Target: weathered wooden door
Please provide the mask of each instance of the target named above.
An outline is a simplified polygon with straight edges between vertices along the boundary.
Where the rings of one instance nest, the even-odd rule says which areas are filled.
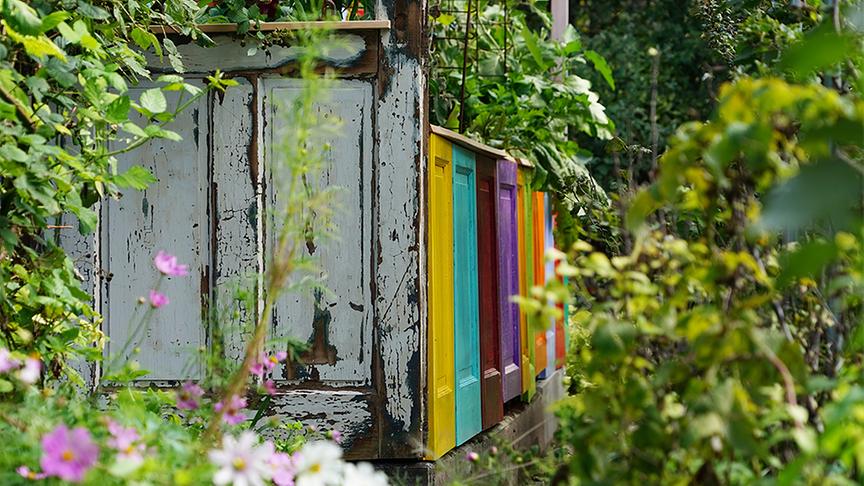
[[[432,458],[437,458],[455,446],[455,405],[454,332],[453,233],[452,144],[439,136],[431,135],[431,158],[429,166],[429,235],[428,239],[429,257],[429,354],[429,418],[428,449]]]
[[[477,203],[478,233],[480,328],[482,423],[484,430],[498,423],[503,417],[502,375],[500,371],[500,334],[498,300],[498,259],[496,237],[496,161],[483,157],[477,157]]]
[[[407,43],[422,32],[423,15],[410,15],[392,27],[385,22],[348,32],[334,32],[339,46],[323,57],[337,71],[330,100],[318,104],[322,113],[343,123],[337,134],[321,140],[333,146],[320,183],[340,186],[342,207],[336,212],[337,241],[307,247],[308,253],[319,256],[330,292],[306,295],[287,293],[275,308],[273,338],[288,336],[309,342],[310,351],[295,362],[275,370],[276,391],[263,413],[275,419],[300,420],[321,430],[335,429],[342,433],[346,456],[353,459],[421,458],[426,420],[426,308],[425,213],[423,194],[428,169],[423,121],[415,115],[424,109],[420,45]],[[159,180],[143,192],[125,191],[122,198],[101,203],[98,236],[80,237],[64,230],[59,237],[84,274],[103,318],[103,330],[109,338],[108,354],[139,348],[138,361],[152,373],[142,380],[166,388],[203,377],[199,351],[221,343],[227,359],[239,359],[247,336],[233,322],[211,319],[217,309],[229,308],[253,323],[259,313],[274,224],[267,216],[284,198],[268,176],[279,155],[277,147],[281,107],[299,92],[300,82],[285,77],[295,70],[298,46],[275,44],[252,54],[234,35],[213,34],[214,46],[206,48],[179,36],[174,38],[186,66],[185,80],[203,86],[202,79],[219,67],[239,83],[223,92],[209,92],[166,127],[182,136],[180,141],[154,141],[118,158],[119,171],[136,163],[149,169]],[[152,258],[159,249],[173,254],[190,267],[189,277],[164,279],[159,286],[172,302],[154,312],[148,328],[139,330],[133,315],[136,301],[156,286],[158,278]],[[251,277],[253,294],[248,305],[237,303],[228,287],[239,277]],[[174,72],[168,63],[149,57],[154,72]],[[389,0],[380,5],[375,17],[386,19],[394,10]],[[443,360],[452,367],[452,303],[449,312],[450,358]],[[453,406],[443,415],[453,436]],[[448,232],[444,256],[451,255],[452,236]],[[98,384],[98,367],[90,368],[87,375]],[[132,100],[153,85],[132,89]],[[173,108],[177,98],[168,93],[168,106]],[[444,204],[453,204],[448,191]],[[443,294],[452,299],[452,286]]]
[[[333,239],[325,242],[309,241],[304,247],[305,256],[316,258],[323,273],[319,275],[328,290],[284,293],[275,305],[272,337],[278,340],[292,337],[308,342],[309,348],[296,362],[277,367],[273,377],[277,384],[288,384],[311,380],[324,385],[366,387],[371,386],[372,332],[372,291],[367,274],[371,265],[372,212],[364,209],[371,207],[372,143],[372,83],[360,80],[340,80],[328,91],[326,100],[317,105],[322,118],[340,124],[337,131],[319,130],[317,144],[329,146],[323,170],[315,176],[320,187],[338,187],[339,210],[335,212],[332,222],[336,232]],[[299,81],[281,78],[263,78],[259,82],[263,94],[265,138],[265,164],[277,165],[281,143],[292,143],[286,136],[284,110],[292,110],[292,102],[302,95],[303,86]],[[279,194],[284,186],[276,181],[280,171],[273,170],[267,185],[266,199],[270,208],[286,207],[287,194]],[[267,247],[271,248],[280,227],[271,218],[267,225]],[[265,270],[270,266],[265,258]]]
[[[511,301],[511,297],[519,294],[518,251],[516,176],[517,168],[515,162],[500,158],[497,162],[496,208],[499,275],[499,296],[501,359],[501,368],[503,376],[503,398],[505,402],[521,394],[521,375],[520,364],[521,356],[518,306]]]
[[[545,242],[544,252],[545,272],[546,283],[557,277],[554,270],[554,262],[545,258],[545,249],[550,248],[554,248],[553,215],[551,202],[548,194],[544,194],[544,220]],[[545,376],[549,378],[556,368],[556,320],[550,317],[550,321],[546,330],[546,365]]]
[[[533,247],[533,257],[534,285],[539,286],[545,286],[545,262],[544,258],[545,242],[545,195],[541,192],[533,192],[532,217]],[[540,330],[536,330],[534,334],[536,368],[535,374],[545,376],[545,370],[547,366],[547,350],[546,333],[545,328]]]
[[[453,145],[453,217],[455,340],[456,430],[456,444],[462,444],[482,430],[480,376],[477,242],[476,169],[474,154],[457,145]]]
[[[124,171],[132,165],[142,165],[159,180],[144,191],[128,191],[118,200],[110,200],[102,205],[100,225],[103,229],[98,248],[98,266],[101,279],[101,309],[104,319],[103,332],[111,338],[106,347],[106,355],[119,354],[124,360],[130,357],[134,348],[140,351],[136,357],[143,369],[149,370],[148,381],[169,382],[200,378],[199,348],[208,345],[205,327],[200,325],[208,297],[211,249],[209,243],[208,138],[209,107],[206,99],[200,99],[170,126],[184,139],[183,143],[157,139],[118,158],[118,171]],[[159,279],[153,265],[153,256],[161,250],[171,253],[190,267],[190,277]],[[150,313],[147,324],[142,321],[144,308],[136,303],[158,285],[160,291],[168,296],[173,304]],[[146,87],[130,89],[132,98],[137,98]],[[167,97],[169,103],[176,103],[176,95]]]

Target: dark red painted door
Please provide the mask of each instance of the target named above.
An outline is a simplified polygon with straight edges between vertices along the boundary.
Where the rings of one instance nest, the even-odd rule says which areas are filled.
[[[496,161],[487,158],[477,157],[477,196],[479,303],[481,370],[482,425],[484,429],[494,425],[503,419],[502,375],[499,368],[500,358],[498,290],[498,256],[496,238],[496,198],[495,187]]]

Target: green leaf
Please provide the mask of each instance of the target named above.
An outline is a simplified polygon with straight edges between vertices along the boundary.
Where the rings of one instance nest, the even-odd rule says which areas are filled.
[[[586,50],[583,54],[587,60],[588,60],[593,64],[595,69],[600,73],[611,89],[615,89],[614,79],[613,78],[611,69],[603,56],[592,50]]]
[[[11,392],[14,388],[12,383],[4,379],[0,379],[0,393],[6,393]]]
[[[456,19],[457,18],[453,15],[447,14],[442,14],[435,18],[435,21],[443,26],[447,26],[453,23]]]
[[[117,186],[123,188],[130,188],[138,190],[144,190],[152,183],[158,181],[148,170],[138,165],[130,167],[125,173],[114,176],[114,181]]]
[[[181,141],[182,137],[175,132],[168,130],[163,129],[158,126],[154,125],[149,126],[145,127],[145,131],[149,137],[156,138],[160,138],[169,140],[174,141]]]
[[[65,11],[56,11],[42,18],[42,20],[40,29],[42,34],[51,30],[71,15]]]
[[[77,213],[79,232],[84,235],[92,233],[95,230],[98,223],[98,216],[96,212],[88,208],[81,208]]]
[[[538,39],[534,33],[526,27],[522,30],[522,33],[525,43],[531,55],[538,67],[542,70],[547,68],[547,64],[544,59],[538,43]]]
[[[43,33],[42,27],[43,23],[36,11],[26,3],[19,0],[6,0],[3,3],[3,17],[10,27],[24,35],[35,36]]]
[[[125,122],[123,125],[123,129],[130,134],[136,137],[142,138],[146,138],[148,135],[142,128],[136,124],[132,122]]]
[[[7,33],[12,40],[23,45],[28,55],[36,58],[51,57],[55,57],[61,60],[66,61],[65,53],[58,47],[47,36],[43,35],[31,36],[33,35],[22,35],[15,31],[4,19],[0,23],[7,27]]]
[[[793,45],[785,51],[779,64],[780,69],[794,74],[800,78],[816,71],[831,67],[848,57],[855,48],[856,41],[853,37],[835,32],[831,23],[826,23],[810,33],[804,40]]]
[[[782,254],[779,259],[781,271],[777,278],[778,287],[784,288],[794,283],[800,278],[816,276],[824,267],[833,261],[837,253],[835,245],[831,242],[818,240],[807,243],[796,249]]]
[[[107,11],[84,0],[78,0],[78,12],[82,15],[89,18],[96,20],[102,20],[106,19],[110,17],[110,15]]]
[[[785,231],[794,232],[822,223],[830,222],[832,230],[845,229],[853,222],[860,219],[860,215],[854,209],[856,202],[860,200],[861,174],[844,161],[833,159],[828,159],[809,164],[802,169],[799,174],[772,189],[765,198],[765,206],[758,224],[761,229],[771,231]]]
[[[168,55],[169,61],[172,67],[175,71],[179,73],[184,73],[185,69],[182,63],[182,59],[176,46],[171,39],[165,37],[163,40],[163,45]]]
[[[57,26],[58,30],[65,40],[70,43],[78,43],[81,39],[81,34],[64,22],[62,22]]]
[[[151,113],[156,114],[165,112],[167,108],[167,102],[160,88],[152,88],[143,92],[139,100],[142,107]]]
[[[145,51],[151,44],[151,38],[148,32],[139,27],[136,27],[131,31],[130,36],[137,46]]]
[[[111,123],[120,123],[128,119],[129,111],[131,104],[129,97],[124,95],[117,98],[108,105],[106,109],[106,120]]]

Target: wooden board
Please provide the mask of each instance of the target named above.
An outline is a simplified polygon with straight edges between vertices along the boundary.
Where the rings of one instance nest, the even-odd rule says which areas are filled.
[[[432,458],[438,458],[455,446],[455,401],[453,273],[453,230],[452,145],[444,139],[434,136],[430,139],[431,153],[429,183],[429,274],[429,396],[429,430],[428,449]]]
[[[563,303],[558,303],[557,306],[563,316],[557,320],[555,324],[556,350],[555,348],[556,365],[556,369],[560,369],[564,366],[566,358],[566,341],[565,322],[567,322],[567,311]],[[554,262],[556,270],[556,279],[564,284],[564,280],[557,272],[557,268],[561,261]],[[553,210],[553,233],[557,226],[557,221],[556,214]]]
[[[235,78],[239,85],[228,90],[221,96],[211,98],[213,175],[211,187],[215,223],[213,227],[214,254],[213,290],[215,307],[221,315],[219,329],[214,329],[214,339],[220,339],[225,357],[237,362],[241,360],[257,316],[257,298],[245,303],[235,297],[237,290],[254,291],[254,297],[261,297],[262,276],[264,271],[263,256],[262,220],[260,216],[264,211],[263,190],[263,175],[259,168],[256,152],[250,150],[256,140],[255,128],[258,124],[253,115],[258,112],[257,86],[245,78]]]
[[[524,205],[522,209],[524,216],[524,230],[523,234],[525,254],[525,274],[526,296],[535,284],[534,269],[534,255],[535,251],[534,240],[533,193],[530,187],[531,168],[526,167],[520,167],[520,172],[524,177]],[[535,347],[535,332],[526,314],[526,341],[524,345],[528,353],[528,386],[525,397],[529,402],[536,393],[536,381],[537,369]]]
[[[534,282],[535,286],[545,286],[545,262],[543,254],[545,249],[545,197],[543,192],[533,192],[532,203],[533,258]],[[541,327],[543,328],[534,330],[535,366],[535,376],[545,372],[547,364],[547,347],[545,326]]]
[[[213,46],[203,46],[188,38],[176,38],[177,49],[182,58],[186,72],[206,74],[212,72],[216,66],[223,72],[232,73],[259,74],[263,71],[276,72],[283,74],[296,73],[298,59],[304,54],[304,48],[294,45],[283,45],[276,43],[266,47],[254,47],[247,43],[240,42],[235,35],[217,34],[212,37]],[[319,45],[321,61],[345,74],[374,74],[378,59],[378,46],[379,32],[357,30],[322,38]],[[174,72],[167,56],[160,57],[149,51],[145,53],[148,68],[155,72]]]
[[[499,276],[499,313],[501,353],[502,386],[503,398],[505,402],[521,395],[522,390],[520,365],[521,355],[519,320],[519,310],[517,305],[511,301],[512,296],[519,294],[517,215],[516,209],[517,197],[516,193],[517,165],[512,161],[504,159],[497,160],[496,209]]]
[[[525,236],[526,219],[525,208],[526,192],[524,171],[520,169],[517,173],[517,199],[516,203],[517,223],[518,253],[519,295],[526,296],[528,288],[526,241]],[[522,395],[524,399],[528,398],[527,394],[534,379],[529,352],[534,340],[528,340],[528,329],[527,314],[520,308],[519,316],[520,358],[521,369]]]
[[[544,196],[544,221],[545,243],[544,252],[545,278],[547,283],[556,278],[554,268],[554,262],[545,258],[545,249],[554,248],[553,217],[552,205],[548,192]],[[556,319],[550,318],[546,332],[546,365],[544,377],[549,377],[554,372],[556,365]]]
[[[100,244],[101,310],[104,317],[103,330],[110,338],[105,354],[120,353],[125,343],[131,343],[122,357],[129,357],[133,348],[141,349],[137,358],[142,368],[152,371],[146,378],[153,381],[175,381],[200,378],[201,374],[198,349],[207,345],[207,331],[201,324],[209,289],[210,258],[208,168],[208,120],[210,115],[206,99],[199,99],[193,106],[183,112],[169,128],[183,137],[182,141],[153,140],[136,150],[118,157],[118,171],[124,171],[133,165],[142,165],[159,180],[144,191],[127,190],[119,200],[109,200],[102,207],[102,232]],[[150,306],[137,304],[139,297],[146,297],[159,281],[159,274],[153,265],[153,258],[160,249],[171,253],[190,268],[190,276],[161,279],[160,289],[172,303],[152,312],[148,321],[141,324],[142,315]],[[146,87],[131,89],[132,99],[136,99]],[[169,107],[176,103],[177,92],[167,95]],[[136,330],[139,325],[145,326],[136,338]]]
[[[496,162],[489,158],[477,157],[477,204],[478,232],[480,347],[482,377],[481,381],[482,425],[485,429],[497,424],[503,417],[503,402],[502,375],[500,371],[501,355],[500,346],[498,266],[498,254],[496,230]]]
[[[456,392],[456,442],[459,446],[482,430],[480,376],[477,241],[476,179],[475,154],[453,144],[453,235],[454,269],[455,378]]]

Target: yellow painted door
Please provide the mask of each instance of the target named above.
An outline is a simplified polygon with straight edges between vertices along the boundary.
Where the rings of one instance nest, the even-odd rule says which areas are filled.
[[[444,139],[433,134],[430,138],[428,229],[427,239],[428,243],[429,312],[428,339],[429,374],[429,406],[428,455],[435,460],[455,446],[455,392],[453,249],[452,144]]]

